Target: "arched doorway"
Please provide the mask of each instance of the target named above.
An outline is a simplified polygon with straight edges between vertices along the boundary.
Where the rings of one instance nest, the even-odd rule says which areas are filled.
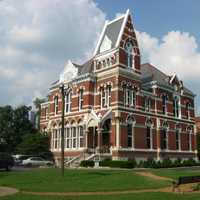
[[[109,153],[110,151],[110,140],[111,124],[111,119],[107,119],[104,123],[102,127],[103,131],[102,129],[102,149],[103,153]]]

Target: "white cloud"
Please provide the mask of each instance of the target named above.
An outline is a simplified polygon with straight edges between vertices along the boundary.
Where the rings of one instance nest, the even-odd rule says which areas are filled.
[[[0,56],[0,105],[30,103],[36,95],[46,94],[51,82],[59,78],[60,71],[62,71],[67,60],[78,61],[82,62],[90,56],[94,49],[94,45],[105,20],[105,15],[97,6],[93,0],[78,0],[74,1],[68,0],[22,0],[18,1],[14,0],[7,0],[5,1],[0,1]]]
[[[177,74],[180,79],[182,79],[186,86],[190,89],[196,94],[200,93],[199,85],[200,83],[199,79],[200,69],[200,53],[198,50],[198,45],[195,39],[195,37],[190,35],[189,33],[177,31],[172,31],[163,36],[161,40],[157,38],[153,37],[147,33],[143,32],[137,32],[137,36],[141,50],[141,53],[143,57],[143,61],[151,63],[157,67],[168,75]],[[198,103],[197,107],[198,112],[200,112],[200,106]],[[196,99],[199,103],[199,99],[198,95]]]

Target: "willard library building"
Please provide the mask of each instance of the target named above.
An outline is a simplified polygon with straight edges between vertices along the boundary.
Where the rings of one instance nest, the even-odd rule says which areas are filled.
[[[58,81],[54,82],[50,87],[46,102],[41,105],[41,118],[40,125],[42,130],[50,136],[51,149],[57,162],[60,160],[61,144],[61,132],[62,102],[60,86],[64,83],[65,97],[65,127],[64,131],[65,159],[68,163],[78,160],[90,160],[100,155],[101,159],[108,158],[115,160],[145,160],[149,159],[162,160],[166,158],[175,159],[184,159],[197,158],[196,141],[196,134],[194,118],[195,113],[194,104],[194,95],[192,91],[188,89],[176,74],[170,75],[161,72],[159,68],[147,63],[141,65],[141,56],[134,28],[132,16],[128,10],[125,14],[111,21],[106,21],[95,50],[93,57],[82,65],[76,64],[69,61],[64,70],[61,74]]]

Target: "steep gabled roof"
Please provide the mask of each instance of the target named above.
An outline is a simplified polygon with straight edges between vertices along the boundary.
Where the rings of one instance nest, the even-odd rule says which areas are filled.
[[[109,50],[114,48],[118,46],[119,46],[120,41],[129,15],[130,13],[128,9],[125,14],[111,21],[110,22],[106,21],[103,29],[96,47],[95,49],[94,56],[100,53],[101,53],[101,49],[102,45],[106,45],[106,50]],[[106,43],[108,44],[103,44]]]
[[[144,84],[150,82],[155,81],[160,85],[168,87],[172,87],[170,80],[176,76],[169,76],[164,73],[152,65],[148,63],[146,63],[141,65],[141,75],[142,83]],[[183,91],[188,94],[194,96],[194,93],[190,90],[184,86],[183,87]]]

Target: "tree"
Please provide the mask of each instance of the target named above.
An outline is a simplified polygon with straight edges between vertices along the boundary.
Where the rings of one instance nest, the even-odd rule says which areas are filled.
[[[36,133],[36,131],[31,123],[28,118],[29,110],[30,112],[31,107],[23,106],[18,107],[14,109],[10,106],[6,106],[4,107],[0,107],[0,151],[6,151],[12,153],[14,153],[18,144],[21,143],[23,136],[26,135]]]
[[[40,133],[35,133],[37,134],[25,135],[22,140],[22,141],[17,147],[17,152],[21,154],[32,155],[41,156],[47,158],[51,157],[52,159],[52,155],[50,151],[49,150],[49,140],[48,136],[44,135]]]
[[[36,110],[37,110],[36,115],[36,119],[37,129],[40,130],[40,122],[41,108],[41,103],[44,103],[45,101],[45,99],[36,98],[33,103],[34,103]]]

